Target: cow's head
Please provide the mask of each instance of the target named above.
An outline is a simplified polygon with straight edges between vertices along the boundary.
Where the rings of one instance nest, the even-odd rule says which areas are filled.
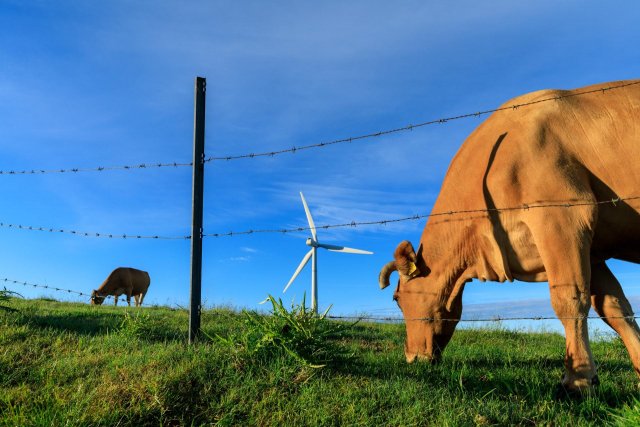
[[[402,311],[406,325],[407,337],[405,345],[405,356],[409,363],[419,359],[437,362],[440,358],[442,352],[452,336],[462,311],[461,296],[455,297],[450,302],[443,292],[445,286],[437,282],[437,275],[431,274],[421,257],[416,255],[413,247],[409,241],[403,241],[398,246],[394,254],[395,259],[384,266],[379,275],[379,285],[383,289],[389,286],[389,280],[393,271],[397,271],[399,275],[398,284],[393,296]]]
[[[97,290],[93,290],[90,299],[91,305],[101,305],[105,299],[106,297],[99,294]]]

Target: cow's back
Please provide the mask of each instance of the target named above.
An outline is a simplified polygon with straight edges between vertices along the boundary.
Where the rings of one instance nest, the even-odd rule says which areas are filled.
[[[566,169],[570,162],[581,164],[590,174],[617,193],[627,195],[639,191],[640,175],[636,162],[640,157],[640,80],[600,84],[570,91],[548,90],[538,91],[515,98],[505,103],[502,107],[531,103],[535,104],[495,112],[469,136],[453,159],[443,185],[443,192],[448,191],[447,187],[454,188],[465,182],[473,186],[472,193],[478,187],[505,178],[517,185],[526,182],[521,175],[526,173],[541,178],[552,169]],[[597,89],[626,85],[602,92]],[[561,97],[556,100],[542,101],[557,97]],[[577,95],[582,92],[593,92],[583,95]],[[473,197],[470,203],[477,204]]]
[[[546,101],[538,113],[524,114],[523,119],[532,124],[538,137],[532,141],[523,154],[534,161],[545,153],[543,144],[556,144],[566,160],[580,163],[589,172],[592,189],[597,196],[606,197],[611,193],[601,193],[605,189],[599,184],[604,184],[613,192],[622,196],[629,196],[637,192],[640,179],[637,162],[640,157],[640,81],[627,81],[601,84],[573,91],[552,91],[551,95],[565,96],[557,101]],[[623,86],[608,90],[607,87]],[[562,167],[563,163],[559,162],[555,166]],[[585,92],[593,92],[588,94],[578,95]]]
[[[600,84],[571,91],[545,90],[532,93],[507,101],[502,107],[532,103],[515,109],[511,108],[494,113],[469,136],[452,161],[432,213],[466,210],[500,209],[539,204],[599,202],[620,198],[640,196],[640,174],[637,163],[640,158],[640,80]],[[635,256],[630,248],[640,239],[640,199],[617,204],[599,204],[594,242],[594,249],[603,253],[603,258],[614,256],[630,260]],[[501,220],[517,224],[524,215],[514,211],[500,215]],[[431,217],[429,223],[441,222],[440,217]]]
[[[133,293],[135,294],[142,293],[146,292],[150,284],[150,278],[149,274],[145,271],[140,270],[133,268],[123,267],[124,273],[132,285]]]
[[[103,283],[99,289],[110,291],[121,288],[126,290],[130,285],[134,294],[142,293],[146,292],[150,283],[150,275],[145,271],[129,267],[119,267],[114,269]]]

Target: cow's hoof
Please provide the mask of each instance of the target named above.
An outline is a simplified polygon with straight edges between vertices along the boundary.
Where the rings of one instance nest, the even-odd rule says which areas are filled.
[[[590,395],[593,390],[593,386],[596,386],[600,384],[598,376],[596,375],[590,380],[586,380],[579,381],[577,385],[571,386],[567,384],[563,383],[558,384],[554,393],[554,400],[577,400],[582,399]]]

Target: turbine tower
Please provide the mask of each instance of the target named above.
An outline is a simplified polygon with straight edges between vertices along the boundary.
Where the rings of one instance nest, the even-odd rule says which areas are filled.
[[[312,236],[306,240],[306,245],[312,247],[309,251],[303,258],[290,280],[283,290],[284,294],[311,258],[312,262],[311,287],[312,300],[311,301],[312,310],[316,315],[318,311],[317,269],[317,248],[323,248],[333,252],[338,252],[358,254],[373,254],[373,252],[336,245],[323,244],[318,241],[316,229],[308,206],[302,192],[300,194]]]

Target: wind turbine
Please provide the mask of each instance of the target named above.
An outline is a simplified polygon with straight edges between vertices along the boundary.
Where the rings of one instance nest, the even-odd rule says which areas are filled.
[[[306,245],[312,247],[309,251],[303,258],[290,280],[283,291],[284,294],[311,258],[312,264],[311,288],[312,298],[311,303],[313,312],[317,314],[318,310],[317,275],[317,248],[323,248],[333,252],[338,252],[358,254],[373,254],[373,252],[336,245],[323,244],[318,241],[316,229],[308,206],[302,192],[300,194],[311,232],[311,238],[306,239]]]

